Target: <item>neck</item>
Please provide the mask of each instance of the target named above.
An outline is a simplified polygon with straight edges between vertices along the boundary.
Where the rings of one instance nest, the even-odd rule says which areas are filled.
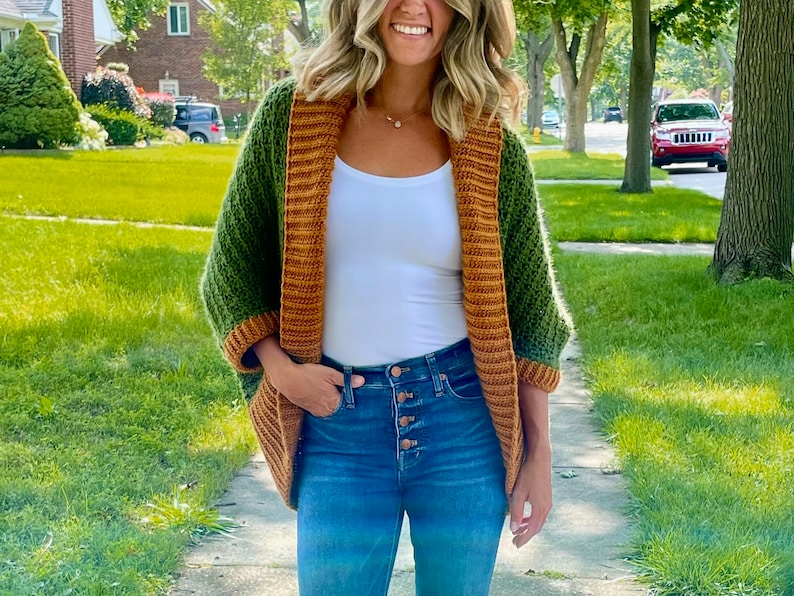
[[[383,75],[372,91],[372,96],[375,103],[388,113],[404,117],[410,114],[425,112],[430,112],[432,104],[432,88],[435,75],[435,70],[412,68],[406,68],[391,64],[386,69]]]

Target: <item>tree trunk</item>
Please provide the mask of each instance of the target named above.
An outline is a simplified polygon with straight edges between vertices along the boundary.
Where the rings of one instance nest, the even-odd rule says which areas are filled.
[[[586,147],[584,130],[587,114],[587,104],[596,72],[601,62],[606,38],[607,12],[599,16],[597,20],[590,28],[587,34],[586,47],[581,73],[577,73],[577,62],[581,38],[578,33],[574,33],[569,47],[565,29],[561,19],[552,17],[552,27],[556,43],[556,59],[560,67],[566,102],[566,116],[565,121],[566,129],[564,149],[571,152],[584,152]]]
[[[536,33],[531,31],[522,36],[527,58],[527,80],[529,88],[529,95],[527,111],[527,126],[531,132],[536,127],[542,128],[541,118],[544,106],[545,86],[545,79],[544,66],[552,50],[554,41],[553,35],[549,33],[542,42]]]
[[[777,0],[756,0],[741,3],[736,64],[733,136],[724,201],[711,270],[717,280],[723,283],[736,283],[750,278],[767,277],[791,280],[792,242],[794,235],[794,100],[794,4]]]
[[[649,131],[652,111],[651,98],[655,69],[655,46],[658,34],[651,22],[650,0],[632,0],[632,37],[633,49],[630,70],[630,79],[627,144],[627,156],[624,169],[624,176],[620,191],[626,193],[652,193],[650,171],[650,144]]]
[[[729,87],[731,90],[734,86],[735,76],[735,64],[728,53],[722,42],[718,38],[715,42],[720,58],[721,66],[725,68],[728,73]]]
[[[306,0],[297,0],[300,7],[300,14],[292,13],[289,15],[289,19],[287,25],[290,32],[301,45],[305,45],[311,38],[311,32],[309,27],[308,14],[306,6]]]

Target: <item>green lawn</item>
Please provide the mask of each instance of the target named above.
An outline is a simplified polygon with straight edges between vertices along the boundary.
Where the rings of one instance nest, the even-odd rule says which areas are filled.
[[[540,142],[539,146],[562,146],[562,141],[559,137],[557,132],[550,129],[541,132]],[[527,126],[522,124],[519,128],[519,132],[528,146],[535,146],[534,137],[533,132],[528,129]]]
[[[0,594],[18,596],[46,594],[163,594],[188,540],[222,523],[209,508],[255,446],[237,384],[211,338],[196,291],[211,236],[210,232],[22,220],[0,215],[0,577]],[[613,438],[632,492],[632,514],[638,521],[632,556],[660,596],[677,594],[777,596],[794,593],[794,469],[794,357],[788,322],[794,303],[794,287],[763,281],[728,288],[715,286],[705,273],[708,259],[575,255],[558,255],[559,277],[583,346],[583,367],[607,434]],[[0,156],[0,209],[11,212],[212,225],[239,146],[189,146],[92,153],[46,153]],[[713,241],[721,203],[699,193],[664,188],[651,195],[621,195],[611,186],[543,185],[540,190],[553,240]]]
[[[732,287],[717,287],[705,273],[709,259],[581,255],[561,254],[556,259],[564,294],[570,306],[583,350],[582,366],[607,435],[612,436],[632,493],[632,515],[638,523],[634,546],[635,561],[660,596],[690,594],[704,596],[743,595],[781,596],[794,593],[794,350],[789,321],[794,308],[794,286],[763,280]]]
[[[534,167],[536,179],[541,180],[622,180],[624,172],[624,160],[620,155],[612,154],[593,153],[585,154],[571,153],[560,150],[530,151],[530,158]],[[651,168],[651,180],[668,180],[669,176],[666,172],[658,168]]]
[[[234,471],[246,462],[254,444],[238,388],[211,336],[196,290],[211,234],[199,232],[17,220],[0,215],[0,386],[0,593],[16,596],[72,593],[86,595],[163,593],[191,535],[198,535],[216,520],[206,507],[220,495]],[[167,503],[178,485],[196,484],[179,495],[185,510],[166,506],[165,513],[189,518],[173,520],[169,529],[155,529],[141,520],[158,513],[146,503]]]
[[[182,146],[167,146],[142,149],[121,149],[102,152],[58,152],[0,155],[0,211],[19,214],[62,215],[73,217],[103,218],[207,226],[213,226],[240,144],[204,145],[187,144]]]
[[[618,242],[715,242],[722,202],[698,191],[674,188],[656,188],[652,194],[625,194],[617,192],[617,187],[598,184],[552,184],[539,186],[539,190],[551,236],[557,241]]]

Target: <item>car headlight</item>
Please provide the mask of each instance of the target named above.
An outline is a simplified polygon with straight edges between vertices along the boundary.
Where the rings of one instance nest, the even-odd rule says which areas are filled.
[[[670,133],[668,131],[658,130],[656,131],[655,132],[655,136],[657,140],[670,141],[671,137]]]
[[[715,140],[723,140],[728,139],[730,135],[729,134],[728,130],[722,129],[724,130],[717,130],[715,133],[715,137],[714,135]]]

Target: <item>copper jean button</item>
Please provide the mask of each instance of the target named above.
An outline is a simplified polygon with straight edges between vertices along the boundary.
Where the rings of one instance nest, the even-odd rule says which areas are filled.
[[[412,441],[408,439],[405,439],[401,441],[401,447],[404,451],[405,450],[409,449],[412,445]]]
[[[399,419],[399,423],[401,427],[406,427],[409,423],[410,421],[408,416],[403,416]]]
[[[402,373],[402,371],[400,367],[396,365],[390,369],[390,374],[394,377],[400,377]]]
[[[402,403],[406,400],[407,396],[406,392],[399,392],[397,395],[397,401],[400,403]]]

